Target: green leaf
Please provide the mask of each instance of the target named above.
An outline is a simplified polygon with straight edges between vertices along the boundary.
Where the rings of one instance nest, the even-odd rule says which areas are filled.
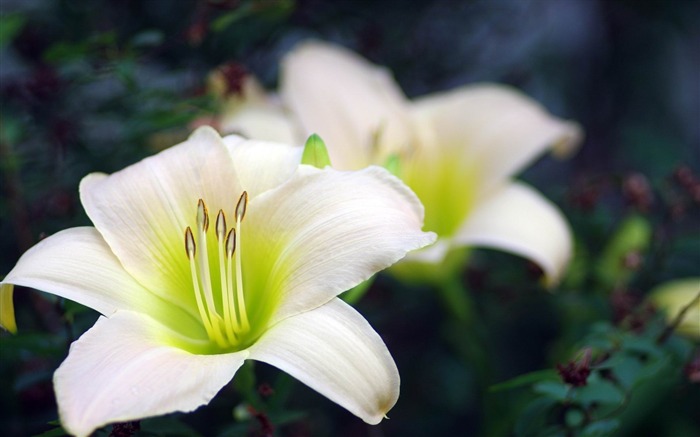
[[[576,388],[572,397],[578,402],[586,406],[589,406],[594,403],[599,404],[614,405],[618,405],[624,402],[625,397],[621,390],[609,381],[596,376],[595,372],[588,380],[588,385]]]
[[[384,168],[386,168],[389,172],[398,177],[400,177],[400,158],[398,154],[392,154],[388,156],[384,164]]]
[[[164,435],[176,437],[198,437],[201,435],[188,425],[179,419],[177,415],[171,415],[145,419],[140,421],[140,431],[135,435],[140,436],[144,435],[164,436]]]
[[[158,46],[162,44],[165,38],[164,34],[161,31],[152,29],[141,32],[135,35],[131,40],[131,45],[136,48],[145,48],[154,47]]]
[[[213,21],[211,25],[211,29],[215,32],[221,32],[234,23],[243,19],[252,14],[253,10],[251,3],[247,2],[239,7],[233,10],[222,15]]]
[[[616,378],[625,389],[629,389],[634,385],[643,366],[639,359],[635,357],[620,353],[618,353],[611,361],[610,369],[612,370]]]
[[[509,380],[488,387],[490,392],[497,392],[514,389],[515,388],[536,383],[545,380],[556,380],[559,378],[557,372],[551,368],[546,370],[543,370],[532,372],[518,376]]]
[[[4,49],[15,37],[22,29],[26,22],[26,17],[20,14],[10,14],[8,15],[0,15],[0,51]]]
[[[550,398],[561,402],[565,402],[568,398],[570,387],[566,384],[560,381],[544,381],[534,385],[533,389],[536,393],[541,394]]]
[[[34,437],[59,437],[68,435],[65,430],[61,427],[60,426],[44,432],[43,433],[34,435]]]
[[[323,168],[331,165],[330,158],[324,141],[316,134],[312,134],[306,141],[301,161],[302,164],[311,165],[318,168]]]
[[[585,427],[579,437],[601,437],[613,435],[621,423],[616,419],[608,419],[610,420],[605,420],[591,423]]]
[[[660,347],[656,343],[655,339],[645,337],[641,337],[633,334],[628,334],[623,339],[621,346],[622,349],[626,351],[630,351],[647,356],[657,357],[662,354]]]
[[[557,402],[551,398],[541,397],[534,400],[528,404],[519,416],[514,428],[514,432],[517,437],[521,437],[535,435],[541,430],[545,423],[547,413]]]
[[[361,283],[349,290],[344,293],[340,296],[347,304],[353,305],[357,303],[367,292],[374,281],[375,276],[372,276],[367,280]]]
[[[582,425],[585,419],[585,414],[580,409],[574,408],[575,409],[570,409],[566,411],[565,417],[565,421],[568,427],[573,428],[577,428]]]
[[[648,248],[651,242],[653,229],[648,219],[640,215],[630,215],[619,225],[615,233],[605,249],[597,265],[597,274],[602,284],[607,288],[611,289],[622,286],[628,283],[634,275],[635,271],[625,265],[625,259],[629,254],[636,253],[643,254]]]

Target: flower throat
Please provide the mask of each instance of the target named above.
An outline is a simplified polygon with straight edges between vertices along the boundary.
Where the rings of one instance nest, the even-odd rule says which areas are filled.
[[[251,331],[246,308],[244,294],[241,261],[241,225],[246,213],[248,195],[245,190],[239,198],[235,211],[235,223],[228,231],[224,211],[218,210],[215,226],[218,253],[222,315],[217,309],[214,297],[206,237],[209,226],[209,217],[207,208],[202,198],[198,201],[196,218],[197,226],[197,243],[189,225],[185,231],[185,248],[189,262],[196,301],[201,320],[209,338],[222,348],[229,348],[240,344],[242,336]],[[233,275],[235,267],[235,284]]]

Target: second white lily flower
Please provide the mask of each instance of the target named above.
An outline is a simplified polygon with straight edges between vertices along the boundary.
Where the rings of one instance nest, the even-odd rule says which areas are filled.
[[[280,129],[264,132],[264,136],[298,143],[311,133],[318,133],[326,142],[334,168],[357,169],[371,164],[386,165],[395,157],[401,158],[397,174],[414,190],[426,208],[426,228],[436,232],[440,238],[434,246],[412,253],[406,260],[438,267],[452,250],[470,246],[495,248],[523,256],[537,263],[544,271],[549,285],[559,280],[572,254],[572,237],[568,224],[557,208],[537,191],[511,179],[549,147],[562,156],[571,153],[580,141],[581,132],[577,124],[560,120],[548,114],[539,104],[512,88],[493,84],[474,85],[409,101],[387,71],[338,46],[317,42],[307,42],[299,45],[283,59],[281,70],[281,103],[290,111],[287,115],[278,101],[265,100],[258,89],[252,104],[240,105],[223,117],[222,125],[255,138],[262,135],[255,122],[262,112],[276,119]]]

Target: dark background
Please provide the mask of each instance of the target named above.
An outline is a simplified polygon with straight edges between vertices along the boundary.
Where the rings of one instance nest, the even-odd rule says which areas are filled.
[[[206,92],[206,77],[214,68],[227,63],[256,75],[271,90],[276,87],[279,59],[298,42],[311,37],[337,42],[390,69],[409,98],[479,81],[505,82],[522,89],[558,116],[580,122],[587,136],[578,154],[566,162],[545,157],[521,176],[558,203],[573,225],[578,253],[568,278],[553,294],[541,289],[533,266],[518,258],[489,251],[475,251],[464,277],[483,323],[487,373],[458,350],[456,337],[473,335],[451,324],[434,290],[381,276],[358,306],[386,341],[402,373],[402,395],[389,420],[372,429],[315,393],[263,365],[256,365],[257,379],[292,391],[281,417],[273,417],[279,435],[509,435],[509,425],[523,413],[523,395],[486,393],[487,386],[527,372],[548,368],[572,358],[582,338],[596,320],[615,320],[619,288],[595,281],[595,262],[626,217],[633,213],[643,216],[653,227],[653,239],[623,291],[633,302],[641,302],[650,288],[668,279],[699,274],[700,256],[700,2],[691,0],[622,0],[376,1],[98,0],[92,1],[0,0],[0,164],[2,192],[0,203],[0,275],[9,271],[22,253],[43,237],[70,226],[90,225],[77,197],[78,182],[90,171],[112,172],[185,138],[194,119],[216,115],[219,102]],[[57,418],[50,381],[69,344],[97,318],[93,312],[39,293],[20,289],[15,294],[20,335],[0,335],[0,431],[5,435],[30,435],[53,428],[47,423]],[[689,405],[700,399],[697,382],[666,400],[648,396],[646,409],[655,413],[625,418],[624,434],[652,430],[654,435],[694,435],[699,422]],[[180,428],[182,421],[204,435],[224,433],[241,398],[235,384],[225,389],[209,407],[150,426]],[[235,432],[256,434],[255,422],[247,422]]]

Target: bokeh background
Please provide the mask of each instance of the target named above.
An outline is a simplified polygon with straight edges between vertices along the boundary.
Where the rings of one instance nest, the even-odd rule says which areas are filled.
[[[209,406],[189,415],[174,415],[141,423],[140,435],[270,435],[295,436],[543,435],[544,423],[570,425],[564,410],[551,409],[534,419],[531,387],[492,390],[494,384],[575,359],[597,322],[607,321],[611,329],[644,329],[644,298],[655,285],[671,279],[699,275],[700,255],[700,1],[690,0],[476,0],[472,1],[174,0],[0,0],[0,275],[7,273],[23,252],[45,236],[71,226],[90,224],[78,200],[77,183],[90,171],[114,172],[186,137],[196,120],[216,115],[221,102],[207,90],[207,75],[225,64],[231,94],[244,74],[255,74],[271,91],[277,87],[279,59],[298,42],[313,37],[339,43],[390,69],[408,97],[413,97],[476,82],[504,82],[522,89],[558,116],[580,122],[587,136],[578,153],[566,162],[544,157],[520,176],[560,205],[575,231],[577,254],[567,277],[555,291],[545,291],[534,266],[517,257],[485,250],[474,250],[462,278],[480,321],[471,330],[450,318],[437,292],[429,287],[402,283],[381,275],[357,306],[387,342],[403,377],[400,401],[380,426],[371,427],[287,376],[259,363],[243,372]],[[98,314],[77,305],[21,288],[15,294],[19,335],[0,334],[0,433],[7,436],[60,435],[50,377],[72,341],[93,324]],[[618,435],[700,436],[700,385],[692,380],[697,341],[663,374],[656,372],[615,411]],[[600,272],[614,240],[640,218],[651,231],[649,239],[626,248],[624,265],[610,267],[615,281]],[[264,420],[251,415],[248,404],[268,412]],[[106,427],[100,435],[128,431]]]

